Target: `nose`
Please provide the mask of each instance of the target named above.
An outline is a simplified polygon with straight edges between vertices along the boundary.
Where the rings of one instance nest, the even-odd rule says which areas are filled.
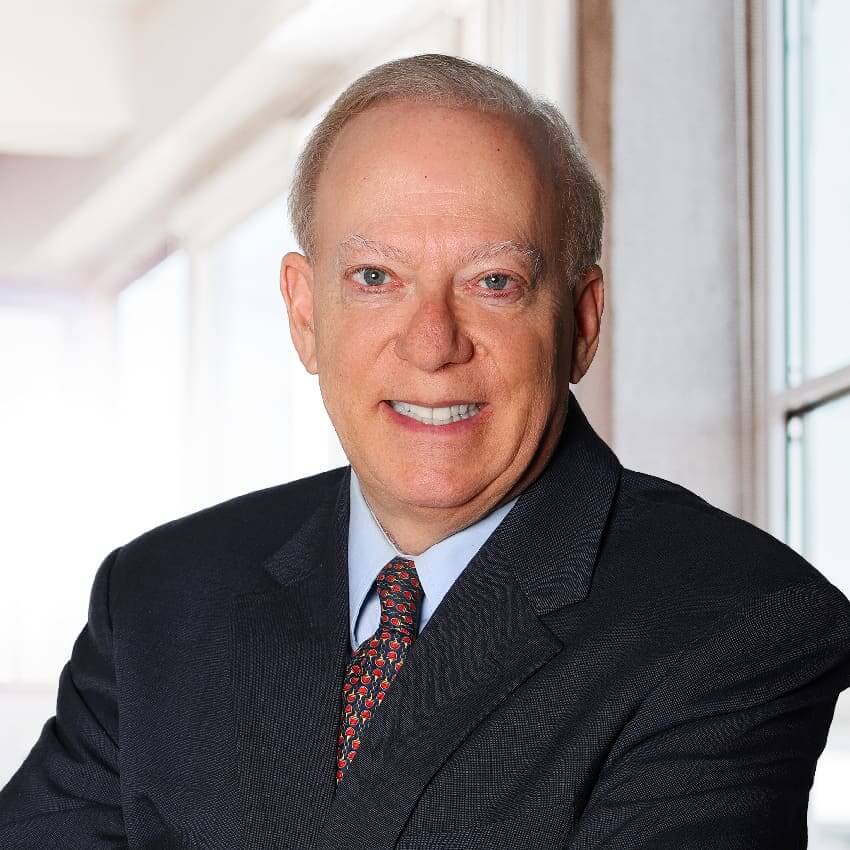
[[[449,296],[442,294],[430,294],[417,302],[412,315],[396,341],[395,350],[399,358],[426,372],[434,372],[447,365],[466,363],[473,355],[473,343],[460,325]]]

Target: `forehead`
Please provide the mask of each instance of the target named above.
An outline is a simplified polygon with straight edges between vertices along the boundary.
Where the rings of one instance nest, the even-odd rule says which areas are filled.
[[[381,103],[352,118],[341,130],[328,156],[317,187],[314,210],[315,231],[320,254],[352,232],[379,239],[458,241],[466,244],[477,239],[489,241],[541,242],[549,207],[545,183],[521,128],[508,118],[470,109],[405,102]]]

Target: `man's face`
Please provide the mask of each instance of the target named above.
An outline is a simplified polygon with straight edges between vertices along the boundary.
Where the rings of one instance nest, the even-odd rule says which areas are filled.
[[[503,118],[467,110],[411,103],[384,103],[350,119],[339,136],[320,178],[315,207],[316,253],[293,297],[311,328],[295,339],[305,365],[318,373],[323,400],[350,461],[366,490],[399,507],[458,509],[478,501],[494,506],[513,492],[541,451],[550,453],[563,423],[561,412],[569,383],[572,301],[560,270],[551,267],[550,198],[520,131]],[[543,275],[535,275],[535,266],[546,254]]]

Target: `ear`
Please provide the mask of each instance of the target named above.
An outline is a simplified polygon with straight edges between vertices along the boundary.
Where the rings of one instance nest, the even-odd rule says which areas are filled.
[[[312,265],[306,257],[296,252],[290,252],[284,256],[281,263],[280,280],[280,287],[287,309],[291,338],[302,363],[309,373],[317,374],[316,340],[314,326],[314,281]]]
[[[601,327],[601,319],[604,309],[604,278],[601,268],[596,264],[585,271],[577,282],[573,292],[573,307],[575,324],[572,357],[570,383],[578,383],[589,368],[597,350]]]

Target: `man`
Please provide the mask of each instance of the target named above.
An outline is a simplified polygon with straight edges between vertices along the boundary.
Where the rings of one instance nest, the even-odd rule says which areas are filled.
[[[599,190],[562,116],[489,69],[449,57],[426,54],[381,66],[354,83],[332,106],[301,156],[291,198],[292,219],[304,253],[284,256],[280,278],[294,342],[304,366],[315,375],[351,466],[239,498],[154,530],[109,555],[95,578],[88,623],[60,680],[57,714],[0,798],[0,847],[370,848],[804,848],[808,793],[840,691],[850,683],[850,603],[810,565],[777,540],[672,483],[624,468],[588,423],[569,387],[587,372],[596,351],[604,299],[599,260],[602,220]]]

